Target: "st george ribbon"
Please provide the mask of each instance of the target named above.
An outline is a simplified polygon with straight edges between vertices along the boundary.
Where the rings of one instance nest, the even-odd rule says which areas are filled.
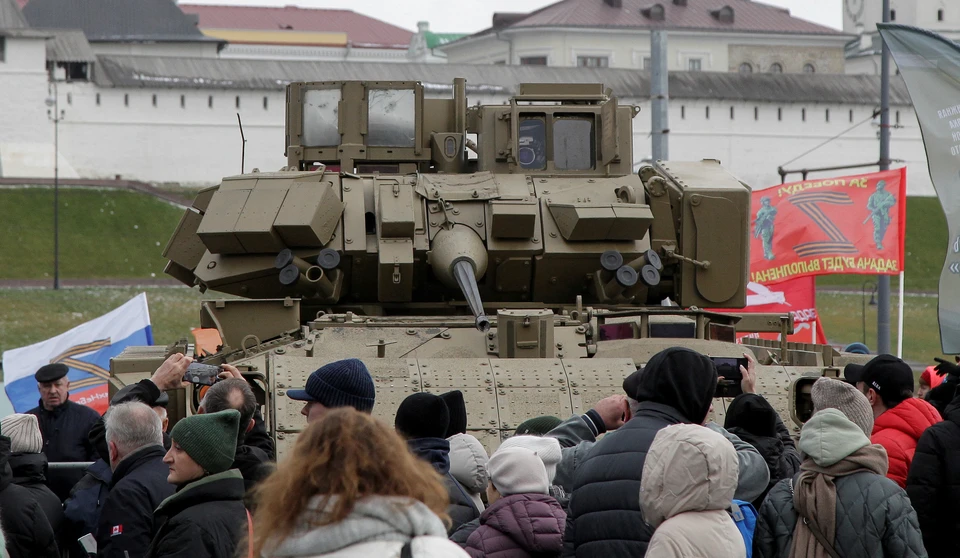
[[[949,233],[944,264],[939,280],[939,323],[942,351],[946,354],[960,354],[960,45],[927,30],[896,24],[878,24],[881,36],[892,54],[912,100],[920,126],[928,161],[929,173],[945,214]]]

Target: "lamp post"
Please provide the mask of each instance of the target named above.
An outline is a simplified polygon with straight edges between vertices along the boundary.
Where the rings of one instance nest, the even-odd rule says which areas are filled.
[[[55,153],[54,170],[54,205],[53,209],[54,221],[54,290],[60,289],[59,272],[59,249],[58,226],[58,213],[59,203],[58,196],[59,192],[58,177],[58,165],[59,153],[58,149],[59,129],[58,131],[59,122],[64,116],[64,112],[59,109],[57,85],[57,81],[54,78],[51,82],[53,87],[53,94],[44,101],[48,108],[47,114],[54,124]]]

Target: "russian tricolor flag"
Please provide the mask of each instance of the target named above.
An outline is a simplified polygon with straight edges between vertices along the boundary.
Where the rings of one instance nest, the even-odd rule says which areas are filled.
[[[2,356],[5,391],[17,413],[23,413],[39,405],[39,393],[34,374],[43,365],[56,362],[66,364],[70,369],[67,377],[70,381],[70,400],[93,408],[102,414],[108,406],[108,395],[107,380],[109,376],[110,359],[123,351],[126,346],[153,345],[153,340],[146,294],[141,293],[121,306],[106,314],[57,336],[29,346],[4,351]]]

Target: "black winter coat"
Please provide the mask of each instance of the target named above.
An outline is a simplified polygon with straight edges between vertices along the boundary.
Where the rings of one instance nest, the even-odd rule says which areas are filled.
[[[45,410],[41,404],[26,412],[37,416],[43,440],[43,451],[49,462],[93,462],[99,457],[88,436],[91,429],[101,417],[96,411],[89,407],[68,400],[52,411]],[[83,469],[66,469],[48,472],[47,484],[61,501],[67,498],[71,489],[83,476]]]
[[[14,484],[12,471],[9,463],[10,453],[10,439],[5,436],[0,436],[0,525],[5,536],[6,548],[9,558],[59,558],[59,551],[54,533],[41,507],[33,497],[29,489]]]
[[[45,485],[45,474],[47,467],[47,457],[41,453],[13,453],[9,460],[13,477],[12,482],[29,490],[33,497],[41,507],[55,534],[59,533],[64,518],[63,505],[58,497]]]
[[[480,517],[480,513],[464,487],[449,473],[449,443],[446,439],[434,438],[422,438],[407,441],[411,451],[420,458],[430,463],[443,476],[450,500],[450,504],[447,511],[451,519],[451,525],[448,529],[448,536],[452,534],[462,525]]]
[[[248,518],[242,501],[244,496],[244,483],[239,471],[232,469],[221,473],[208,476],[183,486],[172,496],[162,502],[155,512],[154,536],[146,555],[150,558],[233,558],[239,540],[246,535]]]
[[[175,487],[166,481],[170,469],[162,461],[165,452],[161,446],[155,445],[140,449],[122,460],[114,471],[109,491],[101,513],[96,536],[100,558],[125,558],[124,551],[128,551],[130,558],[143,557],[152,539],[154,512],[161,502],[174,493]]]
[[[616,431],[608,433],[592,447],[576,471],[573,491],[570,501],[564,539],[563,556],[582,558],[590,557],[627,556],[643,557],[653,531],[644,521],[640,507],[639,494],[643,467],[647,452],[658,431],[667,426],[689,421],[675,409],[665,404],[649,402],[641,402],[635,416]]]
[[[931,558],[960,556],[960,539],[957,535],[960,531],[960,397],[944,408],[944,421],[927,428],[919,439],[906,482],[906,491],[917,513],[924,544]]]
[[[100,514],[107,497],[112,476],[110,465],[100,458],[86,469],[84,477],[72,489],[68,498],[64,503],[64,522],[61,534],[62,547],[70,552],[70,556],[78,558],[87,558],[86,554],[76,540],[87,534],[92,534],[96,536]]]
[[[926,558],[915,513],[905,492],[893,480],[867,471],[835,478],[837,499],[834,547],[842,558]],[[758,512],[758,520],[754,536],[753,557],[758,558],[789,558],[795,528],[798,517],[793,498],[792,479],[784,479],[773,488]]]
[[[272,463],[268,455],[261,448],[245,445],[237,447],[234,464],[230,467],[239,470],[244,480],[245,489],[247,493],[258,483],[267,477],[273,470]]]
[[[776,483],[785,478],[791,478],[800,471],[801,459],[795,443],[786,427],[774,409],[761,395],[743,393],[735,397],[726,410],[724,428],[744,441],[754,446],[764,458],[770,472],[770,480],[767,487],[760,496],[753,500],[752,504],[759,509],[768,493]]]

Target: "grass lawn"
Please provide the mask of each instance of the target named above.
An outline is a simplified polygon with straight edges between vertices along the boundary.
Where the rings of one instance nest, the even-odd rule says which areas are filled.
[[[166,277],[162,272],[166,261],[160,254],[179,221],[183,211],[174,205],[141,193],[110,190],[64,188],[60,190],[59,235],[60,273],[62,278],[129,278]],[[38,279],[51,277],[53,273],[53,190],[49,188],[19,188],[15,189],[0,189],[0,263],[0,279]]]
[[[945,256],[944,251],[947,244],[947,227],[944,214],[937,198],[930,198],[908,197],[906,222],[907,232],[905,250],[905,290],[937,291],[939,279]],[[861,289],[865,281],[876,282],[876,276],[862,275],[831,275],[817,277],[818,287],[840,286]],[[899,277],[893,276],[891,280],[892,292],[896,293],[899,285]],[[867,286],[868,292],[871,287]]]
[[[202,296],[198,290],[181,287],[159,287],[137,288],[116,288],[62,289],[58,291],[37,289],[0,289],[0,339],[0,351],[30,344],[54,336],[117,307],[140,292],[147,292],[155,343],[167,344],[190,335],[190,329],[199,325],[199,300],[232,296],[210,292]],[[939,333],[937,322],[937,298],[911,296],[906,298],[904,358],[915,363],[933,363],[934,356],[940,356]],[[861,298],[859,294],[822,294],[818,295],[818,309],[829,341],[836,346],[862,340]],[[876,308],[866,305],[866,342],[872,348],[876,347]],[[892,347],[896,347],[897,300],[892,300]]]

